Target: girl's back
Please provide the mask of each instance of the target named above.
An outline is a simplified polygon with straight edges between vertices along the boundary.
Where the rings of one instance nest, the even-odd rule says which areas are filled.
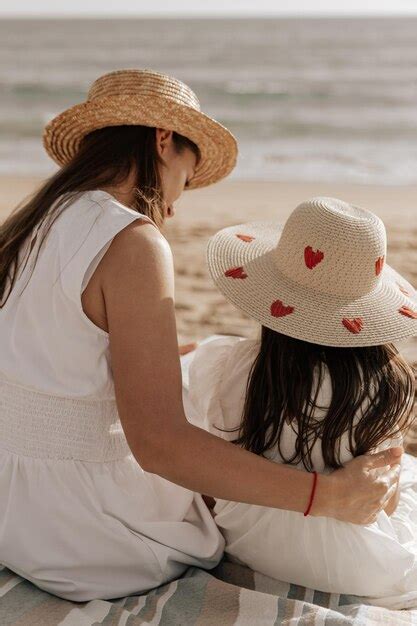
[[[417,461],[408,455],[404,455],[400,502],[394,514],[390,517],[384,512],[380,513],[376,522],[367,526],[357,526],[322,517],[306,517],[298,513],[221,500],[217,500],[214,509],[215,519],[226,539],[226,550],[230,557],[266,575],[288,582],[300,584],[323,591],[367,596],[377,604],[393,607],[417,606],[417,520]],[[184,399],[187,415],[190,421],[228,440],[236,439],[239,431],[224,432],[218,429],[236,429],[241,423],[244,412],[247,386],[255,360],[260,350],[260,342],[236,337],[221,337],[204,343],[195,351],[192,362],[183,360],[185,386]],[[299,446],[297,425],[284,419],[278,444],[263,454],[277,462],[293,458]],[[326,415],[332,396],[332,382],[326,369],[315,399],[315,407],[310,420],[321,422]],[[320,472],[330,471],[324,460],[320,437],[310,447],[311,469]],[[344,432],[340,438],[340,463],[344,464],[352,458],[348,432]],[[366,401],[358,410],[353,432],[366,408]],[[393,443],[392,437],[388,437],[380,444],[387,447]],[[303,465],[301,458],[292,462],[301,469]]]

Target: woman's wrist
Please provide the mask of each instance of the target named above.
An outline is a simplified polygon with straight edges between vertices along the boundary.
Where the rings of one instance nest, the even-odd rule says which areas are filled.
[[[318,475],[317,471],[313,471],[312,473],[313,477],[312,486],[309,501],[306,510],[304,511],[304,515],[305,517],[309,515],[312,509],[315,500],[315,496],[317,487]]]
[[[334,478],[332,474],[318,474],[316,487],[313,501],[309,513],[312,516],[321,516],[332,517],[337,507],[335,500],[336,496],[335,489]],[[308,507],[308,501],[305,506]]]

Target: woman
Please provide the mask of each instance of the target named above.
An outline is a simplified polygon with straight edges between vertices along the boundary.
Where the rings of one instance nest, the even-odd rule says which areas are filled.
[[[304,511],[310,495],[311,475],[274,463],[234,446],[188,423],[183,410],[180,364],[175,323],[173,267],[170,248],[158,227],[174,212],[174,203],[185,188],[201,187],[221,179],[231,171],[236,161],[236,141],[224,127],[200,112],[198,99],[186,85],[162,74],[138,70],[120,70],[96,79],[85,101],[60,114],[45,127],[44,147],[62,168],[1,226],[0,309],[1,376],[0,433],[0,562],[45,590],[74,601],[117,597],[142,592],[181,575],[190,564],[212,569],[221,559],[224,542],[200,494],[296,511]],[[321,479],[315,502],[315,513],[361,524],[373,520],[391,496],[398,479],[401,448],[352,461],[347,467]],[[371,470],[386,466],[382,477]]]

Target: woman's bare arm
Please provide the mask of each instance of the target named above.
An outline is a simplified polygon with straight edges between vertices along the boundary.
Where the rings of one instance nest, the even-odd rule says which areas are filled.
[[[240,448],[189,423],[186,419],[182,402],[182,385],[174,306],[174,275],[171,249],[161,233],[149,223],[134,222],[115,237],[101,263],[101,286],[105,303],[116,397],[120,417],[131,451],[142,468],[194,491],[218,498],[302,512],[306,508],[311,488],[311,475],[285,465],[277,464]],[[382,478],[372,477],[372,468],[398,462],[391,451],[386,451],[375,455],[356,459],[346,468],[327,476],[321,475],[312,515],[326,515],[358,523],[370,522],[392,494],[396,471],[392,469]]]

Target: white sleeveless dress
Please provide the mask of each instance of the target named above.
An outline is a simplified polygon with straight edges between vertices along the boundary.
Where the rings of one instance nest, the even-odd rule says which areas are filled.
[[[134,220],[148,218],[124,206],[103,190],[95,190],[84,193],[62,212],[53,224],[42,246],[32,275],[32,266],[40,245],[35,230],[21,250],[20,258],[25,258],[32,238],[35,243],[27,264],[0,313],[0,562],[46,591],[73,601],[114,598],[141,593],[182,575],[189,565],[210,569],[218,564],[223,554],[224,540],[201,496],[154,474],[144,472],[130,452],[117,412],[109,351],[109,335],[86,316],[81,306],[81,294],[115,235]]]
[[[305,516],[301,513],[217,499],[214,509],[215,519],[226,540],[225,550],[229,558],[273,578],[326,592],[366,596],[366,602],[394,609],[417,608],[417,459],[404,453],[402,464],[400,503],[392,517],[381,511],[374,524],[360,526],[324,517]],[[215,428],[230,429],[240,425],[249,373],[260,346],[259,341],[230,336],[212,336],[200,344],[197,350],[182,358],[184,405],[189,421],[226,440],[234,440],[238,432],[222,432]],[[326,373],[316,401],[321,408],[315,411],[315,417],[324,416],[332,395],[330,376]],[[280,448],[287,459],[294,452],[297,434],[293,425],[284,424]],[[316,471],[327,473],[319,441],[312,447],[312,460]],[[352,459],[346,432],[341,439],[341,459],[344,464]],[[282,462],[282,457],[276,447],[266,453],[267,458],[275,462]],[[381,445],[381,449],[401,442],[393,438]]]

